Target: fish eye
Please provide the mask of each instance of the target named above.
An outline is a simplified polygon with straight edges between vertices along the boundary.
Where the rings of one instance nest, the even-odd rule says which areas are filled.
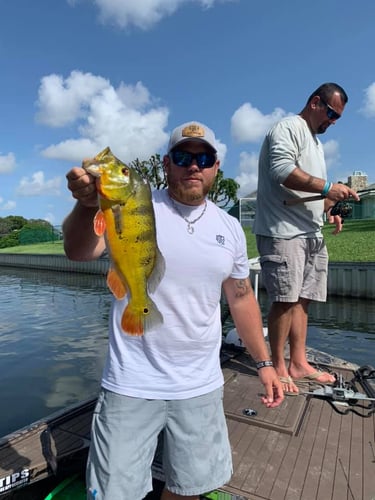
[[[129,169],[125,167],[122,168],[122,172],[126,177],[129,173]]]

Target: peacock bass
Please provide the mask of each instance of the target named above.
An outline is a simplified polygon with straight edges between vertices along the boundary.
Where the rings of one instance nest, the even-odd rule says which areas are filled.
[[[100,236],[104,235],[111,263],[107,278],[108,287],[117,299],[121,299],[128,293],[128,302],[123,314],[121,324],[123,331],[131,335],[142,335],[150,329],[163,323],[162,315],[155,304],[149,296],[156,288],[164,275],[165,261],[157,245],[155,222],[150,187],[147,181],[141,177],[135,169],[127,166],[114,156],[108,147],[91,160],[85,160],[82,165],[86,171],[95,176],[99,199],[99,209],[94,219],[94,232]]]

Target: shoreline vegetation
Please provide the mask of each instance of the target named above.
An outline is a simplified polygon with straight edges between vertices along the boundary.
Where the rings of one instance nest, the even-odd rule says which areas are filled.
[[[332,224],[325,224],[322,231],[328,251],[330,262],[362,262],[364,263],[375,262],[375,219],[367,219],[365,220],[345,220],[342,232],[336,236],[332,234],[334,227]],[[256,246],[255,237],[252,233],[250,228],[245,228],[245,232],[248,246],[248,255],[250,259],[258,255]]]
[[[375,262],[375,219],[369,219],[365,220],[345,220],[343,231],[337,236],[332,235],[333,226],[327,223],[323,228],[323,233],[329,253],[330,262]],[[0,253],[35,254],[53,254],[64,255],[63,241],[53,241],[28,245],[24,245],[0,249]],[[250,228],[244,228],[246,236],[248,249],[248,257],[252,258],[258,255],[256,247],[255,237],[252,233]]]

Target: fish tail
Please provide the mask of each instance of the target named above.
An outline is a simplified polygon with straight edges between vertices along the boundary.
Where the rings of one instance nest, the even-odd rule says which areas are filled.
[[[144,307],[135,306],[132,302],[129,302],[123,314],[121,324],[123,331],[131,335],[140,336],[163,323],[163,317],[155,304],[150,298]]]

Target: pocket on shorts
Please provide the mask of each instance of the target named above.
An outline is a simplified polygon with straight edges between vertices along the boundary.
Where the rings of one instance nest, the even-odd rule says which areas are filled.
[[[105,393],[104,389],[101,389],[95,407],[93,414],[99,414],[101,410],[101,406],[102,407],[105,395]]]
[[[286,294],[289,290],[289,282],[290,280],[287,260],[282,256],[274,254],[267,255],[263,255],[260,260],[262,271],[262,279],[269,295],[272,297]]]

